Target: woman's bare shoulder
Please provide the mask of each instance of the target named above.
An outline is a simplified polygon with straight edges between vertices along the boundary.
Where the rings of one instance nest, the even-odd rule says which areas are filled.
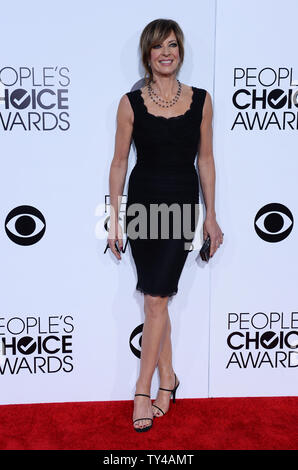
[[[133,122],[134,118],[134,113],[132,104],[129,93],[131,93],[132,92],[127,92],[122,95],[119,101],[118,109],[117,113],[118,119],[123,120],[128,120]]]
[[[212,120],[213,111],[212,98],[210,94],[207,90],[203,89],[201,89],[205,94],[205,96],[203,108],[203,116],[202,114],[203,119]]]
[[[181,85],[184,90],[190,92],[188,93],[192,93],[192,88],[194,88],[193,86],[185,84],[181,82]]]

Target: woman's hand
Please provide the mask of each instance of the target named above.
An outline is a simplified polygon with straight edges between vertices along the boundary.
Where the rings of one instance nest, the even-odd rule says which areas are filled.
[[[123,251],[123,234],[121,226],[119,222],[115,225],[111,223],[108,235],[108,244],[111,250],[116,257],[116,258],[120,260],[121,258],[120,252],[117,250],[117,246],[116,244],[118,241],[119,249],[119,250]]]
[[[210,257],[212,257],[216,251],[219,246],[223,243],[223,234],[219,226],[216,221],[216,217],[214,216],[209,216],[207,215],[204,222],[203,227],[203,234],[204,240],[206,239],[209,234],[211,240],[210,249]]]

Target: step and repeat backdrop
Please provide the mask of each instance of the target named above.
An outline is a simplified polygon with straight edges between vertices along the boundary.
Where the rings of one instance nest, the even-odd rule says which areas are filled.
[[[132,256],[124,233],[124,253],[118,262],[107,246],[110,208],[109,172],[114,150],[117,108],[122,94],[143,85],[139,46],[140,33],[155,18],[172,18],[178,22],[185,34],[185,60],[178,78],[184,83],[207,89],[212,96],[214,111],[213,136],[216,171],[216,206],[217,220],[225,235],[223,244],[208,265],[199,258],[205,209],[200,189],[200,217],[194,243],[180,279],[178,294],[169,300],[174,366],[181,381],[180,398],[226,396],[295,395],[297,390],[298,350],[298,310],[295,287],[297,277],[295,216],[298,209],[295,180],[298,168],[296,157],[298,120],[297,105],[298,66],[294,48],[295,19],[298,11],[296,1],[287,0],[280,10],[277,1],[250,2],[250,7],[236,0],[189,1],[184,12],[176,1],[151,2],[149,12],[137,2],[108,4],[92,0],[61,3],[54,0],[46,11],[34,0],[18,4],[18,15],[12,15],[12,6],[3,5],[3,37],[9,38],[1,54],[0,67],[1,202],[0,211],[1,279],[0,326],[0,362],[1,404],[113,400],[132,400],[139,371],[143,321],[143,295],[135,290],[137,278]],[[136,161],[136,151],[132,143],[120,215],[123,226],[129,175]],[[158,387],[158,375],[156,370],[151,390],[153,397]]]
[[[296,175],[298,170],[297,152],[298,106],[298,63],[294,48],[294,36],[298,2],[289,0],[285,1],[282,9],[277,1],[250,2],[248,7],[242,1],[217,1],[214,109],[215,113],[214,127],[217,174],[217,212],[224,227],[225,245],[214,259],[211,269],[210,335],[210,396],[257,396],[296,395],[298,382],[298,310],[296,288],[298,235],[295,222],[298,206]]]

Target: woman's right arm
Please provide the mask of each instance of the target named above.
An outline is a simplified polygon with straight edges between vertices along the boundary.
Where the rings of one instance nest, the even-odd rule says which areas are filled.
[[[126,94],[121,97],[118,108],[117,115],[117,127],[115,137],[115,142],[114,155],[111,164],[109,176],[109,182],[110,204],[111,211],[110,216],[110,227],[108,241],[110,247],[115,256],[119,259],[122,259],[114,244],[118,241],[119,249],[123,249],[123,239],[120,233],[121,229],[118,221],[120,208],[127,170],[129,154],[132,136],[134,118],[134,114],[127,95]]]

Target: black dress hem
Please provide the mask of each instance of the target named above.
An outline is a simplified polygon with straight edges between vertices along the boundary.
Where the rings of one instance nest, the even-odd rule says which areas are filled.
[[[136,286],[136,290],[145,295],[149,295],[155,297],[172,297],[177,294],[178,290],[178,289],[175,290],[168,294],[152,293],[145,290],[138,285]]]

